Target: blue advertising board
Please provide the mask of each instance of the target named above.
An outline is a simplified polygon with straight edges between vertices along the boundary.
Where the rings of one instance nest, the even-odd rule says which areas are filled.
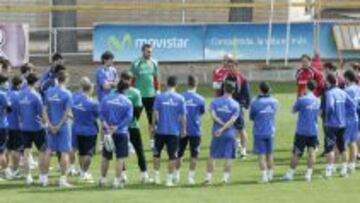
[[[94,48],[93,59],[98,62],[104,50],[113,52],[116,61],[132,61],[141,55],[141,46],[145,43],[151,43],[154,48],[154,54],[155,58],[161,61],[199,61],[203,60],[203,46],[204,26],[190,25],[183,26],[171,25],[131,25],[101,24],[94,27]]]
[[[143,43],[149,43],[153,44],[154,50],[154,58],[160,61],[173,62],[196,61],[206,61],[221,60],[225,53],[232,53],[238,60],[265,60],[267,55],[268,33],[269,25],[265,23],[260,24],[254,23],[243,23],[239,24],[173,25],[121,25],[103,24],[95,26],[94,31],[94,50],[93,57],[95,61],[99,60],[102,52],[109,50],[114,53],[116,61],[131,61],[137,58],[140,54],[140,49]],[[305,53],[311,55],[314,53],[314,23],[292,23],[290,29],[289,48],[288,59],[296,59]],[[275,23],[272,28],[271,49],[271,54],[270,58],[273,60],[281,60],[285,58],[287,41],[286,34],[287,25],[284,23]],[[337,59],[337,52],[332,30],[334,24],[330,23],[322,23],[320,34],[320,53],[322,58],[327,59]],[[360,53],[344,53],[344,58],[360,58]]]

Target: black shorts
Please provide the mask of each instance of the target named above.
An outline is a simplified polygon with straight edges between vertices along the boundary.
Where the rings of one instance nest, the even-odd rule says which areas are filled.
[[[96,150],[96,144],[97,136],[92,136],[76,135],[76,140],[77,138],[76,144],[77,142],[77,148],[80,156],[91,156],[91,157],[95,154]]]
[[[39,131],[33,131],[35,132],[29,131],[22,131],[22,133],[24,144],[24,148],[27,149],[31,149],[33,144],[34,143],[37,149],[42,152],[46,150],[47,148],[47,143],[46,132],[45,130],[41,130]]]
[[[201,137],[199,136],[187,136],[183,138],[180,138],[179,145],[178,157],[181,158],[183,157],[185,151],[188,144],[189,142],[190,150],[190,154],[191,158],[198,158],[198,157],[200,150]]]
[[[333,151],[335,146],[337,147],[340,153],[342,153],[346,150],[346,146],[344,134],[345,132],[345,128],[340,128],[326,127],[325,133],[326,131],[325,142],[325,154],[329,153]]]
[[[315,149],[318,145],[318,138],[315,136],[308,136],[298,135],[298,133],[295,137],[293,149],[293,154],[298,155],[296,156],[302,157],[303,154],[305,150],[305,148],[310,149],[308,148],[313,148]]]
[[[0,129],[0,154],[3,154],[5,152],[7,145],[8,137],[8,133],[7,129]]]
[[[240,114],[239,116],[236,120],[234,124],[234,127],[238,130],[240,131],[244,129],[245,128],[244,113],[243,109],[240,110]]]
[[[153,124],[152,123],[153,107],[155,99],[155,97],[150,97],[146,98],[142,98],[142,102],[145,109],[148,121],[149,124]]]
[[[19,151],[19,152],[23,150],[24,148],[24,144],[23,137],[20,130],[9,130],[9,135],[7,145],[7,149],[11,151]]]
[[[129,139],[128,135],[120,135],[114,134],[113,137],[113,142],[114,140],[116,158],[119,159],[128,157],[128,145]],[[103,147],[102,152],[103,157],[109,160],[112,160],[113,156],[113,152],[110,152],[105,149],[105,147]]]
[[[156,134],[155,137],[155,143],[153,155],[155,158],[159,158],[161,157],[161,153],[165,145],[166,145],[169,160],[173,160],[177,159],[179,143],[179,137],[174,135],[162,135]]]

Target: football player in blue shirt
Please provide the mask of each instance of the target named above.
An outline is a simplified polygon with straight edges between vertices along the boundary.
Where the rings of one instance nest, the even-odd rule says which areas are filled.
[[[12,111],[11,110],[11,104],[7,94],[8,86],[8,77],[1,73],[0,76],[0,165],[3,170],[7,168],[7,160],[5,154],[7,141],[8,141],[8,129],[9,123],[8,124],[7,114]]]
[[[107,94],[111,92],[112,91],[110,90],[115,88],[119,80],[118,74],[116,70],[113,66],[113,61],[114,55],[110,52],[106,52],[101,55],[102,66],[97,69],[95,77],[96,77],[97,95],[100,102]]]
[[[64,60],[61,54],[59,53],[55,53],[52,57],[52,62],[48,70],[41,76],[40,83],[40,93],[43,97],[44,96],[46,91],[51,87],[54,87],[57,83],[57,79],[56,81],[57,75],[57,73],[61,71],[65,71],[64,66]]]
[[[162,150],[166,145],[169,159],[168,166],[168,172],[166,184],[169,187],[174,186],[174,173],[176,168],[176,164],[179,141],[180,136],[184,137],[186,133],[186,110],[185,101],[182,95],[181,95],[176,92],[177,82],[177,78],[174,76],[170,76],[167,80],[167,91],[158,95],[155,99],[154,106],[154,114],[153,118],[152,129],[154,136],[154,162],[155,184],[161,184],[160,173],[160,159]]]
[[[335,146],[337,147],[342,163],[342,167],[340,173],[341,176],[346,177],[347,175],[347,167],[346,146],[344,134],[345,132],[347,120],[346,115],[346,108],[357,108],[354,102],[347,93],[336,86],[337,82],[335,74],[328,74],[326,78],[326,82],[329,89],[325,94],[325,109],[323,113],[324,114],[325,122],[325,152],[327,160],[327,164],[325,172],[325,177],[329,178],[333,175],[335,159]]]
[[[261,82],[259,85],[259,89],[260,93],[251,104],[250,109],[250,120],[253,121],[254,153],[258,155],[259,159],[259,164],[262,175],[261,183],[267,183],[273,179],[273,149],[275,133],[276,125],[275,120],[276,114],[278,107],[278,100],[271,96],[271,89],[270,85],[266,82]]]
[[[105,134],[103,136],[102,162],[101,165],[101,177],[99,181],[99,186],[102,187],[108,183],[106,178],[109,166],[109,162],[113,157],[113,153],[115,153],[117,162],[116,167],[115,174],[116,176],[113,184],[114,188],[124,188],[124,180],[122,175],[126,158],[128,157],[129,150],[128,146],[129,138],[129,127],[133,119],[133,107],[131,102],[124,93],[129,88],[129,84],[125,82],[120,81],[117,86],[117,91],[110,94],[103,98],[100,105],[100,117]]]
[[[8,115],[9,128],[8,129],[9,137],[7,145],[7,149],[9,153],[11,159],[12,167],[6,170],[5,174],[8,178],[19,177],[19,163],[20,159],[24,146],[23,139],[20,130],[19,126],[18,111],[18,101],[20,88],[23,83],[23,79],[19,76],[15,76],[12,78],[11,87],[12,87],[10,91],[8,91],[8,95],[11,105],[12,110]]]
[[[91,158],[95,153],[97,136],[98,132],[97,120],[99,115],[99,106],[98,102],[92,99],[91,96],[93,92],[93,87],[94,87],[89,78],[83,77],[80,82],[81,90],[73,95],[73,104],[72,108],[73,116],[73,124],[72,129],[73,135],[76,140],[78,150],[79,154],[79,158],[81,173],[81,177],[83,181],[89,182],[93,182],[92,175],[88,172],[91,162]]]
[[[180,178],[180,174],[181,160],[188,144],[190,145],[190,154],[191,158],[190,161],[188,179],[188,183],[191,185],[195,184],[195,179],[194,179],[197,160],[199,155],[200,149],[202,130],[201,126],[202,122],[202,118],[205,112],[205,99],[201,95],[197,93],[198,78],[194,76],[190,75],[188,78],[188,87],[190,88],[181,95],[185,98],[186,106],[186,127],[186,137],[180,139],[178,157],[176,169],[175,178],[176,182],[179,182]]]
[[[298,98],[294,105],[293,110],[294,113],[298,113],[298,118],[293,150],[293,155],[291,160],[290,167],[288,171],[284,177],[284,180],[292,180],[300,159],[304,152],[306,147],[308,151],[308,155],[307,168],[305,175],[305,181],[311,181],[314,166],[316,159],[316,150],[318,143],[318,118],[320,114],[320,101],[313,93],[316,88],[316,81],[310,80],[307,85],[307,89],[305,95]]]
[[[209,158],[208,157],[207,171],[204,183],[207,184],[211,184],[212,178],[212,174],[214,170],[215,161],[220,159],[224,160],[224,166],[223,183],[225,184],[229,182],[231,169],[231,161],[235,159],[236,153],[236,129],[234,125],[237,119],[240,115],[240,104],[232,98],[232,94],[234,93],[235,89],[235,82],[225,81],[223,85],[224,92],[223,96],[215,98],[211,103],[210,107],[211,115],[213,120],[212,135]]]
[[[26,63],[22,65],[21,65],[19,69],[20,69],[20,71],[23,83],[21,85],[20,89],[22,89],[26,88],[27,84],[27,80],[26,79],[29,74],[34,72],[35,68],[36,67],[32,64],[30,63]]]
[[[345,81],[346,85],[345,91],[350,97],[354,102],[356,106],[354,108],[351,106],[347,106],[346,111],[347,119],[345,133],[345,141],[349,148],[350,149],[349,156],[348,168],[350,173],[354,172],[356,168],[357,153],[358,153],[357,143],[359,134],[359,122],[358,113],[360,101],[360,88],[357,84],[357,78],[353,70],[347,70],[344,74]]]
[[[19,122],[20,128],[24,143],[24,163],[26,179],[26,182],[28,185],[33,183],[33,179],[31,173],[31,158],[32,148],[33,142],[37,148],[39,152],[39,168],[40,170],[39,181],[42,186],[46,186],[48,184],[47,171],[47,167],[45,158],[45,152],[47,147],[46,132],[44,128],[43,111],[43,102],[40,94],[36,90],[38,78],[35,74],[31,73],[27,76],[27,87],[22,90],[19,95],[18,100],[18,112]]]
[[[67,188],[72,186],[67,180],[66,175],[68,170],[69,162],[69,154],[72,150],[71,141],[71,130],[70,121],[72,106],[72,96],[70,91],[66,87],[68,80],[68,74],[63,71],[57,73],[57,77],[58,85],[49,89],[46,93],[45,98],[44,117],[49,127],[48,146],[47,155],[47,164],[49,164],[51,159],[51,152],[61,152],[60,168],[61,166],[61,175],[59,181],[59,187]]]

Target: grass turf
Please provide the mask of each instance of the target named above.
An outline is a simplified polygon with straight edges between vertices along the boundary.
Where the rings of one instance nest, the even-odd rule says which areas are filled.
[[[291,114],[291,107],[295,99],[295,88],[292,84],[284,83],[273,83],[274,96],[280,101],[280,109],[277,116],[277,125],[275,151],[275,182],[268,184],[258,184],[259,174],[256,157],[250,154],[245,161],[235,160],[232,167],[231,183],[225,186],[219,184],[222,176],[222,163],[218,161],[214,178],[214,183],[211,187],[199,184],[189,188],[186,184],[188,162],[186,158],[182,170],[182,180],[180,184],[172,189],[164,186],[144,185],[139,184],[139,173],[135,155],[131,155],[127,162],[128,174],[130,182],[123,190],[115,190],[110,188],[100,189],[94,184],[86,184],[79,182],[76,177],[70,179],[75,183],[76,188],[65,190],[57,189],[56,184],[58,173],[54,169],[51,174],[51,185],[45,189],[37,186],[26,187],[23,180],[0,182],[0,202],[34,202],[38,203],[45,202],[49,203],[66,202],[102,202],[130,202],[183,203],[213,202],[232,203],[236,202],[253,203],[276,203],[280,202],[293,203],[313,202],[322,203],[341,202],[347,200],[357,202],[360,197],[360,177],[359,173],[352,175],[348,178],[333,177],[331,181],[322,178],[324,167],[324,158],[319,158],[314,175],[313,181],[309,183],[303,181],[305,159],[303,159],[297,173],[295,181],[291,182],[283,182],[279,180],[288,168],[296,120],[296,116]],[[201,183],[203,179],[210,140],[211,120],[207,113],[203,121],[204,134],[196,177],[197,182]],[[146,122],[143,115],[141,122],[149,171],[152,172],[151,153],[149,148]],[[91,170],[95,178],[99,177],[100,157],[98,153],[94,158]],[[206,87],[200,87],[199,92],[206,96],[209,103],[213,92]],[[247,119],[247,130],[249,137],[248,148],[250,153],[252,146],[251,125]],[[162,179],[165,180],[166,170],[166,163],[165,154],[163,151],[162,174]],[[113,176],[114,163],[112,164],[109,176],[109,182]],[[256,84],[252,84],[252,95],[256,95]],[[56,158],[53,157],[53,167],[57,169]],[[324,136],[321,132],[320,142]],[[188,158],[188,153],[184,156]]]

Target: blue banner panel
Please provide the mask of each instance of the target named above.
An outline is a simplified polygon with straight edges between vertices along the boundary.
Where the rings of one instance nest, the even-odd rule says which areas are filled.
[[[114,53],[116,61],[132,61],[141,55],[141,46],[145,43],[151,43],[154,48],[154,58],[160,61],[201,61],[204,59],[203,52],[203,41],[205,30],[205,26],[193,25],[180,26],[172,25],[123,25],[101,24],[94,27],[94,45],[93,58],[95,61],[99,61],[102,53],[106,51],[110,51]]]

